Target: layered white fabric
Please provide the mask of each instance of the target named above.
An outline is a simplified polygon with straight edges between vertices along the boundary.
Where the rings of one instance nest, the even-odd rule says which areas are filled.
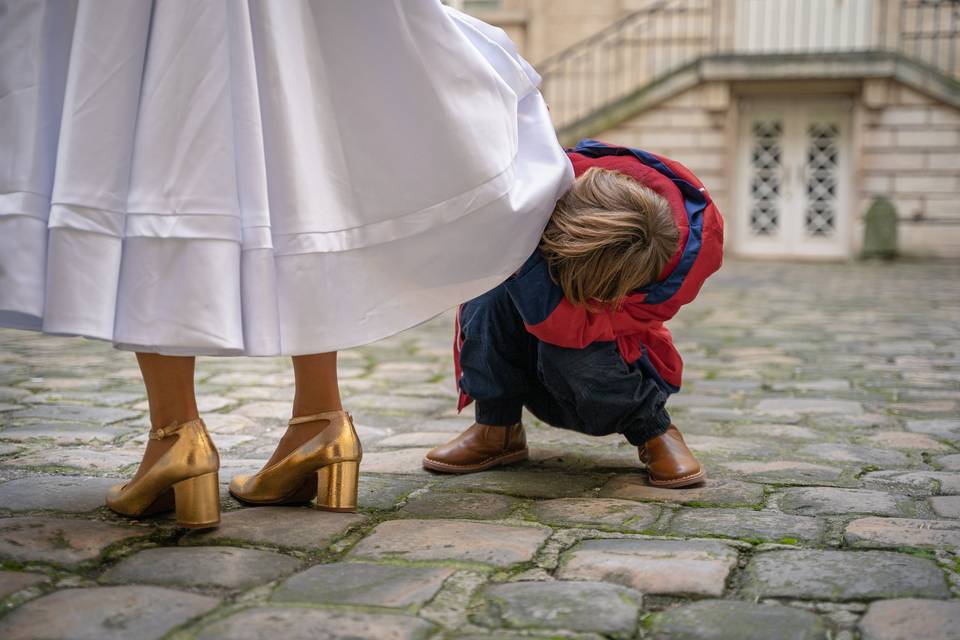
[[[556,139],[532,69],[519,56],[503,32],[429,0],[78,0],[0,0],[0,325],[101,338],[123,348],[172,354],[267,355],[316,353],[359,345],[403,330],[495,286],[515,270],[534,249],[554,203],[572,179],[572,169]]]

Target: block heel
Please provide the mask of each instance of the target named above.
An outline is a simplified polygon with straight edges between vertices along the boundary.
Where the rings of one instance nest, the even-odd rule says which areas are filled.
[[[112,486],[106,497],[106,505],[114,512],[131,517],[146,517],[157,513],[174,510],[178,524],[185,527],[214,527],[219,521],[219,489],[217,479],[219,455],[201,419],[195,419],[184,423],[173,423],[165,427],[151,429],[149,436],[151,440],[174,440],[163,456],[134,480]]]
[[[357,512],[357,504],[359,473],[359,461],[343,461],[322,467],[317,472],[317,505],[320,509],[339,512]]]
[[[205,528],[214,527],[220,523],[219,485],[217,472],[212,472],[181,481],[173,485],[175,504],[176,522],[178,526],[189,528]]]
[[[262,469],[252,476],[238,475],[232,479],[229,489],[231,495],[246,504],[257,505],[297,504],[310,501],[316,496],[317,507],[324,510],[354,512],[357,508],[358,463],[362,457],[362,448],[350,415],[341,409],[317,414],[296,417],[290,420],[288,428],[295,428],[300,425],[323,421],[327,423],[312,437],[278,461]]]

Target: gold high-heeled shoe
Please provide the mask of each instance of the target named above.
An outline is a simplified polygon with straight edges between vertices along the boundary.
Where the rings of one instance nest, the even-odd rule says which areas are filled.
[[[137,480],[111,487],[106,498],[106,505],[112,510],[123,515],[140,517],[175,508],[177,526],[192,528],[208,528],[220,523],[218,468],[219,455],[201,419],[196,419],[182,423],[174,423],[167,427],[151,430],[149,438],[160,440],[175,436],[178,440]]]
[[[230,493],[241,502],[256,505],[272,505],[308,502],[316,496],[318,508],[331,511],[352,512],[357,511],[357,491],[362,448],[349,413],[342,411],[330,411],[323,413],[295,418],[289,421],[290,426],[323,420],[331,421],[322,431],[279,461],[251,476],[235,476],[230,483]]]

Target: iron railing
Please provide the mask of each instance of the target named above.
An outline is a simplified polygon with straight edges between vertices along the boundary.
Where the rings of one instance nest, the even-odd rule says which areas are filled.
[[[897,39],[894,50],[926,63],[956,80],[960,78],[958,31],[960,31],[960,0],[905,0],[899,3],[898,30],[888,30],[888,33],[896,33]]]
[[[904,55],[956,80],[960,80],[960,0],[656,0],[645,8],[630,14],[609,27],[557,53],[536,66],[544,79],[542,87],[559,130],[576,122],[618,100],[657,83],[674,72],[705,57],[732,54],[747,56],[846,53],[884,51]]]

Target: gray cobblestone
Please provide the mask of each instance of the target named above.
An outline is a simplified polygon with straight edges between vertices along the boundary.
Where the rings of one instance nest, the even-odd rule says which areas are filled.
[[[384,476],[369,474],[361,474],[359,486],[359,493],[358,502],[362,510],[383,510],[392,509],[398,505],[403,498],[425,485],[427,479],[412,478],[397,476]]]
[[[939,457],[936,459],[936,463],[941,466],[944,470],[953,471],[960,471],[960,454],[952,454]]]
[[[922,494],[960,494],[960,473],[933,471],[908,471],[882,470],[868,473],[863,476],[864,485],[869,488],[877,488],[891,490],[902,488],[909,492],[913,491]]]
[[[923,420],[908,420],[906,423],[906,428],[913,432],[932,435],[949,439],[960,439],[960,420],[954,419],[927,419]]]
[[[688,503],[708,504],[712,506],[748,506],[758,503],[763,497],[763,485],[734,481],[709,479],[701,485],[680,489],[667,489],[651,486],[641,477],[633,475],[620,475],[612,479],[602,488],[600,495],[604,497],[646,501],[654,501],[676,503]]]
[[[74,513],[88,512],[104,506],[104,497],[110,486],[117,483],[117,479],[77,476],[30,476],[0,484],[0,508],[15,511],[50,510]]]
[[[61,421],[87,422],[99,425],[105,425],[140,416],[138,412],[125,409],[65,404],[37,404],[26,408],[13,412],[6,418],[13,419],[55,419]]]
[[[127,640],[131,638],[150,640],[164,636],[170,630],[214,608],[218,602],[216,598],[155,587],[133,586],[74,589],[66,589],[26,603],[0,621],[0,636],[8,640],[67,639]]]
[[[789,398],[774,398],[762,400],[757,404],[756,409],[759,413],[780,416],[789,416],[799,414],[828,414],[832,415],[859,414],[863,412],[862,406],[859,402],[822,398]]]
[[[366,605],[399,608],[421,605],[433,597],[454,571],[448,568],[416,567],[352,562],[318,565],[287,579],[274,592],[271,598],[273,602]]]
[[[101,582],[111,584],[137,583],[176,587],[215,587],[229,589],[245,588],[269,581],[290,573],[297,569],[300,562],[293,558],[268,551],[217,546],[211,547],[166,548],[147,549],[124,559],[101,576]]]
[[[804,515],[876,514],[889,516],[908,515],[914,510],[909,498],[885,492],[860,489],[851,489],[827,487],[788,488],[780,500],[780,508],[789,513]]]
[[[898,518],[862,518],[847,524],[845,539],[848,544],[859,547],[896,548],[901,547],[960,547],[960,522],[945,520],[925,520]]]
[[[686,509],[677,514],[670,523],[669,530],[674,533],[684,535],[719,535],[734,538],[815,542],[820,539],[824,531],[824,525],[822,521],[812,517],[782,514],[773,512],[744,511],[732,509]]]
[[[34,585],[42,583],[46,581],[47,577],[41,574],[25,572],[9,571],[0,571],[0,600],[11,594]]]
[[[408,500],[405,506],[401,509],[401,513],[419,517],[436,517],[474,519],[497,519],[505,517],[519,502],[517,499],[497,494],[429,492]]]
[[[798,461],[787,459],[768,462],[758,461],[749,461],[727,462],[721,463],[721,467],[737,477],[746,477],[752,481],[780,484],[803,485],[817,485],[824,484],[829,485],[840,481],[845,471],[843,467],[810,462]]]
[[[905,466],[910,464],[910,459],[902,452],[855,445],[830,443],[817,443],[800,448],[799,453],[821,461],[845,463],[857,463],[889,467]]]
[[[925,638],[943,640],[960,640],[960,603],[935,600],[907,599],[882,601],[871,604],[859,625],[863,640],[912,640],[916,638]]]
[[[935,496],[927,499],[936,514],[941,517],[948,518],[960,518],[960,496]]]
[[[522,527],[476,522],[449,520],[434,521],[416,520],[403,520],[382,523],[353,549],[350,555],[361,558],[386,559],[400,559],[417,561],[446,560],[483,563],[500,566],[529,561],[551,531],[542,527]]]
[[[131,538],[147,535],[149,530],[109,524],[104,522],[39,517],[0,518],[0,556],[19,562],[29,562],[34,561],[65,565],[74,564],[96,558],[109,545]]]
[[[15,442],[27,442],[38,439],[49,440],[57,444],[110,443],[123,436],[138,433],[130,429],[81,423],[21,423],[9,425],[0,432],[0,439]]]
[[[859,552],[801,550],[803,551],[774,551],[757,555],[746,568],[747,592],[760,597],[783,597],[816,600],[856,600],[915,596],[922,597],[943,598],[949,595],[943,573],[937,565],[928,559],[890,552],[876,551]]]
[[[600,580],[625,585],[647,594],[719,596],[723,594],[727,577],[737,563],[737,552],[721,542],[707,541],[647,540],[608,540],[588,540],[576,546],[565,558],[558,573],[563,579]]]
[[[422,459],[430,448],[411,448],[369,453],[365,454],[361,463],[361,471],[369,473],[429,476],[428,472],[422,468]]]
[[[546,524],[607,527],[629,531],[642,531],[654,524],[659,516],[660,510],[655,506],[630,501],[604,498],[563,498],[537,502],[533,508],[533,515],[537,520]]]
[[[562,637],[749,638],[785,637],[884,640],[905,637],[952,637],[960,588],[957,499],[960,495],[960,266],[944,264],[840,265],[731,263],[669,324],[685,361],[684,390],[667,402],[673,419],[707,466],[708,482],[680,490],[651,487],[632,447],[617,435],[598,438],[546,426],[525,413],[530,461],[466,477],[424,472],[421,455],[472,424],[472,408],[457,414],[450,356],[451,316],[447,314],[398,336],[338,355],[344,406],[353,413],[364,447],[358,515],[331,513],[308,507],[244,507],[223,493],[223,525],[213,531],[177,531],[169,514],[132,524],[102,508],[105,488],[131,475],[140,458],[149,420],[135,357],[97,342],[0,330],[0,515],[1,637],[158,637],[176,628],[173,638],[372,637],[389,639]],[[200,410],[221,452],[220,482],[261,467],[285,428],[294,389],[289,358],[198,358],[197,385]],[[902,305],[902,291],[911,290],[911,305]]]
[[[503,627],[514,629],[556,629],[583,632],[594,632],[614,636],[630,636],[635,627],[642,600],[641,594],[631,589],[599,582],[520,582],[492,586],[485,591],[486,610],[476,617],[488,626]]]
[[[412,616],[402,615],[317,610],[300,607],[293,608],[259,607],[245,610],[213,623],[203,629],[198,636],[198,640],[221,640],[226,637],[235,640],[262,640],[268,638],[309,638],[313,640],[353,640],[364,638],[383,640],[426,640],[436,629],[432,623]]]
[[[139,462],[142,457],[142,453],[116,448],[102,449],[61,447],[55,448],[35,449],[24,454],[0,462],[0,466],[23,468],[34,468],[39,470],[68,469],[73,473],[122,473],[126,468]]]
[[[345,533],[348,529],[365,521],[363,516],[354,514],[325,512],[305,507],[260,507],[253,509],[245,509],[222,514],[221,525],[216,529],[191,532],[184,541],[188,543],[206,543],[218,541],[241,541],[247,543],[305,550],[322,549],[334,539]],[[284,526],[278,526],[277,522],[282,522]]]
[[[443,482],[447,489],[492,491],[521,497],[536,498],[553,498],[574,497],[587,494],[603,485],[609,476],[586,472],[575,474],[568,472],[561,472],[545,470],[529,470],[521,468],[513,471],[490,471],[477,474],[449,477]]]
[[[729,639],[746,640],[824,640],[828,638],[826,625],[815,613],[774,604],[763,604],[714,600],[699,602],[667,611],[655,616],[651,626],[651,639],[656,640],[725,640]]]

